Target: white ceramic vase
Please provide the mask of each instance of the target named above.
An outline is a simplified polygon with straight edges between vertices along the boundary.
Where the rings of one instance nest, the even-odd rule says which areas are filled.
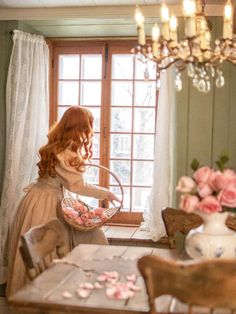
[[[228,216],[230,212],[217,213],[213,213],[209,214],[198,211],[196,213],[201,216],[203,220],[203,224],[199,227],[191,230],[188,234],[185,241],[185,248],[187,253],[191,258],[195,259],[218,258],[236,258],[236,232],[228,228],[225,223]]]

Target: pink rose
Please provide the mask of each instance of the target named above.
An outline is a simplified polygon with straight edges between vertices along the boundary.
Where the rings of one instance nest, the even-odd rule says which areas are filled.
[[[236,188],[236,174],[233,170],[229,169],[227,169],[223,171],[223,175],[225,180],[225,186],[226,184],[225,188],[229,186],[235,186]]]
[[[213,170],[206,166],[199,168],[193,175],[194,179],[199,183],[200,182],[208,183],[210,176],[213,171]]]
[[[213,191],[212,190],[208,184],[203,182],[200,182],[197,187],[197,191],[200,197],[203,198],[212,194]]]
[[[196,184],[192,178],[186,176],[182,176],[179,181],[177,187],[177,191],[179,191],[184,193],[188,193],[192,191],[193,191],[193,190],[196,186]]]
[[[236,187],[234,186],[229,186],[220,192],[217,197],[221,205],[232,208],[235,208],[236,206]]]
[[[206,196],[200,203],[199,201],[197,208],[201,211],[205,212],[206,213],[211,213],[218,212],[222,211],[222,209],[221,205],[217,199],[213,196]]]
[[[212,190],[217,191],[218,191],[224,188],[225,186],[225,179],[223,173],[220,171],[213,171],[210,176],[209,181],[208,183]]]
[[[180,205],[179,203],[180,208],[187,212],[188,213],[193,212],[198,206],[199,200],[197,196],[187,195],[182,195],[180,199]]]

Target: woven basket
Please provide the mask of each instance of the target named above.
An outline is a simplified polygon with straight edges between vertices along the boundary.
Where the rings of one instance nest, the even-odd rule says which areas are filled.
[[[96,167],[101,169],[109,173],[117,182],[121,191],[121,203],[119,207],[115,206],[113,202],[113,207],[103,209],[94,207],[87,204],[78,198],[64,197],[61,202],[61,211],[65,222],[75,229],[81,231],[88,231],[100,227],[110,219],[117,213],[119,212],[121,208],[123,203],[124,193],[121,183],[115,174],[107,168],[103,166],[94,164],[85,164],[85,166],[91,167]],[[79,218],[85,213],[92,215],[92,212],[94,216],[92,219],[92,225],[84,225],[77,222],[82,220]],[[87,211],[83,212],[73,207],[79,206],[80,203],[82,207],[83,205]],[[102,217],[96,216],[96,211],[102,211]],[[73,217],[68,216],[72,215]]]

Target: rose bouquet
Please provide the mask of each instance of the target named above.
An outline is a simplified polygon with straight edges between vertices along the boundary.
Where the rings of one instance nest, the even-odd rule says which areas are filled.
[[[191,165],[194,172],[192,177],[186,176],[182,176],[179,181],[176,190],[182,193],[179,206],[180,208],[189,213],[198,210],[207,213],[211,213],[229,211],[236,213],[236,173],[231,169],[225,167],[225,165],[229,160],[227,156],[221,156],[216,163],[218,169],[216,170],[206,166],[200,166],[198,161],[194,159]]]

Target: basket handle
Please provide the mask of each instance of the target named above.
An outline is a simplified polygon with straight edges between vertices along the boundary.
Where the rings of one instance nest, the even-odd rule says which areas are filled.
[[[124,193],[123,187],[120,181],[116,175],[109,169],[108,168],[101,165],[99,165],[91,163],[85,163],[84,166],[89,166],[89,167],[91,166],[102,169],[103,170],[107,172],[111,175],[113,176],[113,177],[117,182],[121,191],[121,201],[120,205],[118,209],[119,210],[121,209],[123,205]],[[113,205],[115,204],[112,201]]]

